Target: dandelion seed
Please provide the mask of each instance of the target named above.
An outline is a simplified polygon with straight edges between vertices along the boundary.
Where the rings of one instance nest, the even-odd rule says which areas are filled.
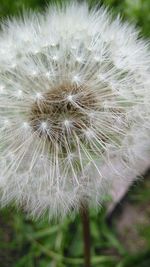
[[[78,75],[74,75],[72,79],[72,81],[76,83],[77,84],[79,84],[81,81],[80,77]]]
[[[6,88],[2,85],[0,85],[0,93],[3,93],[4,92],[4,88]]]
[[[51,74],[50,72],[46,72],[45,75],[47,78],[50,78]]]
[[[38,92],[37,91],[35,98],[35,99],[40,100],[43,98],[42,93]]]
[[[23,122],[22,127],[27,130],[31,127],[30,126],[28,122]]]

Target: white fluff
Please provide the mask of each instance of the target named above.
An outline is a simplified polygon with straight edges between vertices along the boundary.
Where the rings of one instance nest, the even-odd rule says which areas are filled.
[[[82,4],[72,3],[62,8],[50,7],[44,15],[25,14],[23,20],[15,19],[3,23],[0,38],[0,165],[1,169],[0,180],[0,201],[3,206],[15,201],[36,218],[47,212],[50,218],[63,216],[73,209],[78,210],[81,204],[86,201],[92,206],[97,206],[103,199],[105,195],[109,190],[112,181],[120,179],[129,179],[131,175],[138,175],[141,171],[141,165],[149,162],[150,156],[150,149],[149,130],[150,122],[149,101],[150,97],[149,86],[150,55],[147,43],[139,38],[137,31],[126,23],[122,24],[118,16],[113,22],[110,14],[103,8],[89,11],[86,3]]]

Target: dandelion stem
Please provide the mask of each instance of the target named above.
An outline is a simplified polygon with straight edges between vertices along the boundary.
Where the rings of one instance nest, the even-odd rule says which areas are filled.
[[[90,249],[91,251],[90,247],[91,243],[90,238],[90,227],[89,214],[88,205],[84,205],[86,204],[82,205],[81,204],[80,213],[82,221],[83,231],[84,250],[84,256],[85,266],[83,267],[90,267],[91,265],[90,263],[91,261]]]

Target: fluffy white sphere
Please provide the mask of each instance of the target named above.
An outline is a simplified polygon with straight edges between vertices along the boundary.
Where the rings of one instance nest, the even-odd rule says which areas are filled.
[[[94,9],[89,12],[87,3],[77,4],[73,3],[61,8],[50,7],[44,15],[24,15],[24,19],[15,19],[3,23],[0,38],[0,165],[1,169],[0,180],[0,201],[3,206],[14,201],[25,208],[33,217],[38,217],[48,212],[50,218],[63,216],[72,209],[78,210],[81,204],[86,201],[90,205],[96,205],[101,202],[113,179],[128,179],[131,174],[137,175],[142,170],[140,166],[150,159],[148,130],[149,126],[148,119],[149,70],[150,56],[147,43],[138,38],[138,33],[131,25],[121,23],[119,18],[113,20],[108,12],[102,8],[98,10]]]

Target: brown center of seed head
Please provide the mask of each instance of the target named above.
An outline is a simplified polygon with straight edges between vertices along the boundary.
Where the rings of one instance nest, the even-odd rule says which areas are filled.
[[[30,119],[30,124],[34,132],[36,132],[39,137],[45,137],[47,141],[51,142],[52,145],[56,144],[62,147],[66,146],[65,145],[66,141],[72,145],[72,141],[75,137],[75,134],[78,138],[82,138],[83,133],[90,125],[90,119],[88,115],[89,112],[95,109],[96,99],[95,95],[88,88],[80,87],[76,85],[68,84],[63,84],[56,88],[53,88],[46,92],[42,94],[40,98],[36,99],[31,108],[29,119]]]

